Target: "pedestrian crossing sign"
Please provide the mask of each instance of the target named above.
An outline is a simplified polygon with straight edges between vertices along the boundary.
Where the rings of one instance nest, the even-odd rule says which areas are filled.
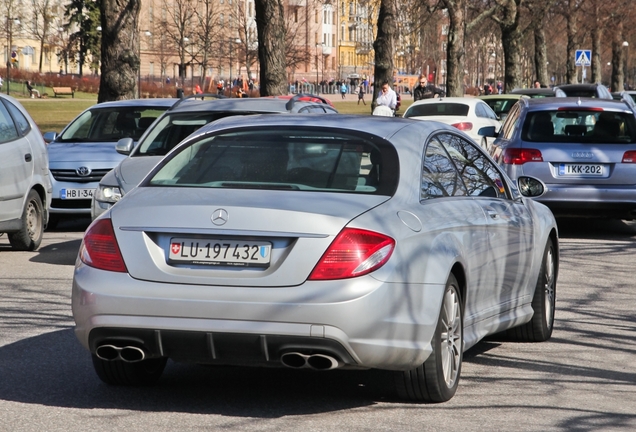
[[[576,50],[575,55],[575,65],[578,66],[591,66],[591,50]]]

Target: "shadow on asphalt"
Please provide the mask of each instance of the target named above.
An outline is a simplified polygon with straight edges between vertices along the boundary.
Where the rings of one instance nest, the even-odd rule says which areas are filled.
[[[593,239],[628,238],[636,238],[636,221],[630,221],[614,219],[578,218],[557,218],[557,223],[559,230],[559,238]]]

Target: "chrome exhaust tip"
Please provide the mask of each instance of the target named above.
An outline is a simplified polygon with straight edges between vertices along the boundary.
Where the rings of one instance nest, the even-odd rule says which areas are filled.
[[[281,355],[281,363],[286,366],[291,368],[298,369],[307,367],[307,360],[308,356],[297,352],[289,352]]]
[[[115,361],[119,360],[130,363],[138,362],[144,360],[146,356],[145,352],[141,348],[130,346],[120,347],[108,344],[97,346],[95,351],[95,355],[102,360],[109,361]]]
[[[321,354],[317,354],[310,356],[307,360],[307,364],[310,368],[318,370],[330,370],[338,368],[342,366],[342,365],[338,360],[333,357]]]

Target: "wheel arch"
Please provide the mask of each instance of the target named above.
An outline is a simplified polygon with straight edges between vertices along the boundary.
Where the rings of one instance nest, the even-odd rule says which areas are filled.
[[[458,262],[456,262],[451,269],[451,272],[455,277],[459,285],[459,289],[461,297],[462,309],[465,309],[466,293],[467,288],[466,283],[466,279],[465,270],[462,264]]]

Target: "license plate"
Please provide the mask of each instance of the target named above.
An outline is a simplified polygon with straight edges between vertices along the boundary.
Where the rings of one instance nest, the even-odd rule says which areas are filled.
[[[65,200],[82,199],[92,199],[95,189],[61,189],[61,199]]]
[[[559,176],[592,176],[607,177],[607,169],[605,165],[601,164],[565,164],[561,163],[563,164],[559,164],[558,171]]]
[[[270,259],[272,246],[270,242],[254,241],[245,241],[221,239],[172,238],[170,242],[169,260],[173,262],[214,265],[249,266],[256,266],[265,267],[270,264]]]

